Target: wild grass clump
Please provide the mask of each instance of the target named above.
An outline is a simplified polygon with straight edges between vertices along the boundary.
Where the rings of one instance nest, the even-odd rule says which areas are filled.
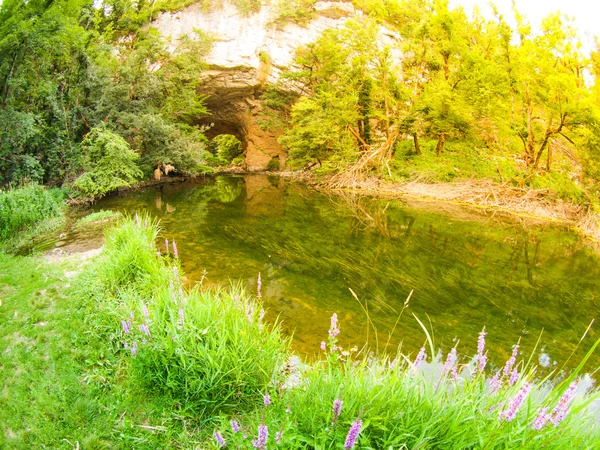
[[[34,184],[30,184],[21,187],[12,189],[5,191],[0,191],[0,240],[5,240],[14,237],[17,233],[35,225],[46,219],[60,216],[63,212],[63,204],[64,196],[63,192],[58,189],[48,189],[42,186]]]
[[[269,398],[254,413],[222,418],[221,425],[213,432],[217,446],[227,445],[232,448],[267,448],[277,444],[285,448],[318,449],[387,448],[489,449],[496,448],[600,448],[600,435],[595,424],[594,412],[586,408],[598,398],[598,393],[586,393],[578,374],[586,359],[572,375],[552,387],[546,380],[538,381],[534,378],[535,368],[524,361],[518,361],[518,344],[513,350],[513,355],[490,381],[486,372],[485,334],[480,335],[478,355],[468,364],[459,365],[456,349],[451,350],[443,366],[429,364],[426,371],[420,367],[428,361],[425,346],[414,360],[404,356],[393,361],[377,359],[364,355],[357,357],[337,346],[336,337],[339,329],[335,320],[330,331],[329,343],[323,346],[325,357],[301,372],[294,386],[269,392]]]
[[[104,254],[96,269],[94,291],[104,293],[99,299],[105,312],[99,320],[98,328],[115,341],[115,349],[129,360],[127,375],[141,388],[154,395],[162,395],[198,418],[208,418],[220,411],[240,411],[255,403],[262,393],[281,381],[283,368],[289,355],[289,343],[280,334],[277,326],[267,326],[262,322],[263,310],[238,287],[208,290],[197,287],[188,291],[181,280],[175,244],[172,253],[161,255],[154,244],[159,230],[157,223],[144,216],[123,219],[118,226],[107,232]]]
[[[141,296],[152,295],[153,291],[167,281],[166,270],[166,262],[157,256],[157,249],[154,244],[159,232],[158,222],[145,215],[139,216],[127,217],[120,221],[116,227],[108,229],[105,235],[105,244],[102,256],[95,274],[96,282],[100,284],[99,288],[116,297],[121,292],[129,289]]]
[[[152,301],[132,308],[133,316],[124,311],[122,326],[124,347],[131,353],[133,373],[143,387],[152,392],[160,392],[172,398],[182,407],[205,419],[220,411],[237,411],[246,409],[254,404],[261,394],[272,388],[282,377],[281,373],[288,356],[287,342],[281,337],[277,328],[262,323],[262,312],[256,303],[247,297],[242,289],[202,291],[195,289],[188,293],[178,288],[178,280],[172,286],[162,288]]]

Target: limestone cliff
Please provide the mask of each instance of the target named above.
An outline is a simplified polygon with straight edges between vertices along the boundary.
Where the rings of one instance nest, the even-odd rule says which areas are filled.
[[[233,4],[224,2],[220,8],[205,12],[200,4],[195,4],[175,13],[163,13],[153,24],[163,35],[170,36],[174,49],[178,39],[199,29],[213,36],[216,40],[207,61],[209,69],[203,73],[202,94],[209,94],[208,105],[213,114],[206,122],[214,124],[208,132],[209,137],[224,133],[237,135],[244,144],[246,169],[252,171],[264,170],[273,158],[283,167],[286,156],[277,141],[282,130],[264,129],[260,126],[266,118],[263,104],[259,98],[265,84],[277,82],[282,71],[291,66],[297,48],[316,40],[324,30],[331,28],[342,28],[349,18],[362,16],[351,3],[321,1],[314,4],[315,16],[305,27],[293,23],[277,24],[277,10],[272,5],[264,3],[259,12],[248,15],[241,14]],[[398,37],[382,27],[381,40],[394,40]]]

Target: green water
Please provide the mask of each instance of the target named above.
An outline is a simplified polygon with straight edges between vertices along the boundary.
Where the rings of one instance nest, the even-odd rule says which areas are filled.
[[[550,368],[560,368],[575,348],[591,320],[600,316],[600,259],[597,253],[571,231],[548,224],[523,223],[521,219],[457,208],[444,212],[443,206],[429,203],[407,204],[401,200],[386,200],[355,196],[326,195],[296,183],[262,175],[190,181],[107,198],[95,205],[95,209],[112,209],[131,212],[145,210],[161,219],[163,231],[159,246],[164,253],[163,239],[176,240],[184,271],[192,284],[201,280],[205,286],[239,280],[251,291],[256,292],[258,273],[262,278],[261,292],[268,320],[280,319],[284,331],[292,335],[295,349],[306,356],[318,353],[320,341],[326,338],[331,314],[337,312],[341,325],[341,344],[346,348],[367,344],[375,351],[394,353],[400,344],[404,353],[417,352],[426,339],[413,313],[433,330],[436,347],[445,352],[459,340],[458,351],[464,358],[475,353],[478,332],[486,325],[492,365],[500,366],[509,355],[512,347],[520,338],[524,352],[531,350],[543,329],[541,343],[534,356]],[[593,326],[573,358],[579,360],[599,334]],[[413,291],[408,307],[399,318],[404,302]],[[598,363],[598,358],[592,359],[590,368]],[[361,303],[351,295],[352,288]]]

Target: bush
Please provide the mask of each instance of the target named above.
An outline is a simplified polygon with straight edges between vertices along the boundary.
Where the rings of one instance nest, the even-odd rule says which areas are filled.
[[[64,195],[59,189],[47,189],[39,185],[32,184],[3,192],[0,191],[0,239],[4,240],[12,237],[17,233],[25,228],[30,227],[46,219],[59,216],[62,214]]]
[[[227,134],[223,134],[215,137],[212,141],[216,144],[217,150],[217,154],[218,158],[222,160],[226,163],[230,163],[233,159],[242,153],[241,143],[235,136]]]
[[[84,139],[83,144],[86,154],[85,172],[75,181],[75,187],[79,193],[86,197],[100,197],[117,188],[131,185],[135,180],[141,177],[142,173],[136,164],[139,157],[130,147],[128,143],[119,135],[109,130],[99,127],[91,130]]]

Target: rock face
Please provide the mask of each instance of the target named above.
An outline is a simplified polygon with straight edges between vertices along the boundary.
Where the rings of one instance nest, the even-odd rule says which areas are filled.
[[[232,3],[224,2],[221,8],[206,12],[200,4],[195,4],[175,13],[162,13],[153,24],[163,35],[170,36],[174,51],[178,39],[199,29],[211,35],[216,39],[211,52],[206,59],[210,69],[203,73],[202,93],[209,96],[207,103],[213,114],[203,122],[213,125],[206,134],[210,137],[224,133],[236,135],[243,142],[247,170],[258,171],[277,163],[283,168],[286,156],[277,140],[283,129],[264,129],[264,124],[268,118],[266,109],[259,97],[266,84],[276,82],[283,71],[291,66],[297,48],[314,41],[327,29],[343,27],[349,18],[363,16],[351,3],[321,1],[314,4],[315,16],[305,27],[292,23],[276,24],[277,13],[274,7],[264,3],[259,12],[248,15],[242,15]],[[396,40],[392,33],[382,28],[382,40]]]

